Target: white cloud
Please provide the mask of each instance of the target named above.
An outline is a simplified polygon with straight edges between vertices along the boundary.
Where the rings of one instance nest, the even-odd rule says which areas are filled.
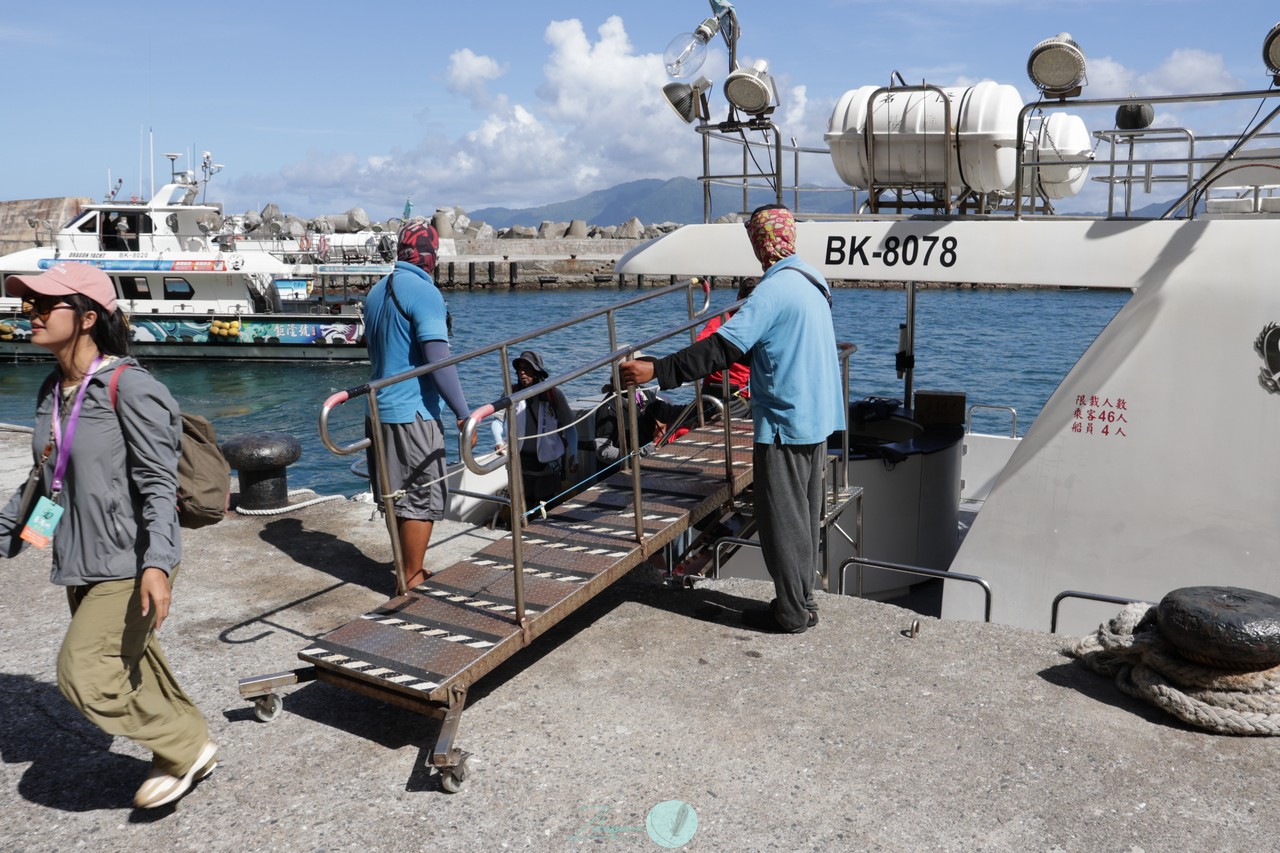
[[[793,86],[789,91],[780,93],[782,111],[781,124],[783,128],[792,127],[800,127],[805,123],[807,102],[807,87],[803,85]]]
[[[332,197],[365,199],[372,216],[393,215],[410,194],[418,207],[459,205],[472,210],[491,205],[522,207],[561,201],[627,181],[695,174],[699,164],[700,138],[674,115],[661,93],[666,79],[660,54],[636,53],[620,17],[611,15],[590,37],[579,20],[554,21],[543,32],[549,49],[534,102],[521,103],[488,94],[488,85],[510,71],[500,60],[462,49],[449,56],[446,85],[481,111],[471,129],[452,139],[423,138],[409,147],[359,156],[350,153],[314,154],[274,175],[245,175],[236,187],[252,187],[255,196],[269,195],[286,210],[319,211]],[[804,87],[796,87],[788,97],[788,110],[803,117],[805,109]],[[724,59],[713,54],[702,73],[722,78]]]
[[[1087,65],[1087,73],[1088,81],[1084,96],[1101,98],[1124,97],[1135,91],[1138,79],[1137,73],[1109,57],[1089,58]]]
[[[449,90],[467,97],[477,107],[489,104],[492,100],[487,89],[487,83],[498,79],[506,73],[508,67],[501,64],[491,57],[477,54],[467,47],[450,54],[446,82]]]
[[[1243,82],[1228,72],[1222,56],[1197,49],[1177,49],[1154,71],[1144,76],[1143,81],[1158,93],[1191,92],[1217,92],[1243,88]]]
[[[1133,70],[1108,57],[1092,58],[1088,61],[1088,86],[1085,97],[1123,97],[1133,93],[1150,96],[1227,91],[1243,88],[1244,83],[1228,71],[1222,56],[1197,49],[1176,49],[1153,70],[1143,73]]]

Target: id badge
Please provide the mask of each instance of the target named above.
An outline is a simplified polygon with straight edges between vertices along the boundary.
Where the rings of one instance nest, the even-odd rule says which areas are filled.
[[[43,495],[37,502],[30,516],[19,537],[40,549],[46,548],[49,544],[52,536],[65,510]]]

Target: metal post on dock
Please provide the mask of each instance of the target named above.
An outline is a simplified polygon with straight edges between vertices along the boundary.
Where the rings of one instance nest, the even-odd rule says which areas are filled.
[[[400,538],[398,519],[395,513],[394,497],[389,494],[385,484],[391,483],[386,464],[387,457],[383,441],[376,393],[369,393],[368,398],[369,421],[371,425],[370,436],[378,469],[376,478],[371,475],[371,488],[376,492],[383,492],[374,496],[381,500],[386,524],[390,536],[396,583],[396,595],[403,595],[408,592],[407,575]]]

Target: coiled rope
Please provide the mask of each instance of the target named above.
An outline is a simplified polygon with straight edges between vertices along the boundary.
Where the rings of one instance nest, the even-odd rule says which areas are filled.
[[[1156,705],[1189,724],[1218,733],[1245,735],[1280,735],[1280,667],[1245,672],[1222,669],[1189,661],[1161,636],[1156,623],[1157,607],[1146,602],[1127,605],[1119,614],[1094,633],[1065,645],[1063,652],[1078,659],[1097,673],[1114,677],[1121,692]]]

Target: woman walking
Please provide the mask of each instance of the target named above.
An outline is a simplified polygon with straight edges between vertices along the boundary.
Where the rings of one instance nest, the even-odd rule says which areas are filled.
[[[210,739],[205,718],[177,684],[155,636],[169,613],[172,580],[182,555],[176,503],[181,428],[178,408],[166,388],[128,355],[128,326],[116,304],[113,283],[104,272],[87,264],[66,261],[37,276],[10,276],[4,284],[7,295],[21,297],[32,325],[32,342],[54,354],[58,366],[37,394],[32,477],[0,513],[0,551],[12,558],[27,542],[42,548],[52,546],[52,582],[66,587],[72,617],[57,660],[57,684],[66,698],[105,733],[128,737],[154,752],[152,769],[133,800],[138,808],[154,808],[177,800],[216,767],[217,746]]]

